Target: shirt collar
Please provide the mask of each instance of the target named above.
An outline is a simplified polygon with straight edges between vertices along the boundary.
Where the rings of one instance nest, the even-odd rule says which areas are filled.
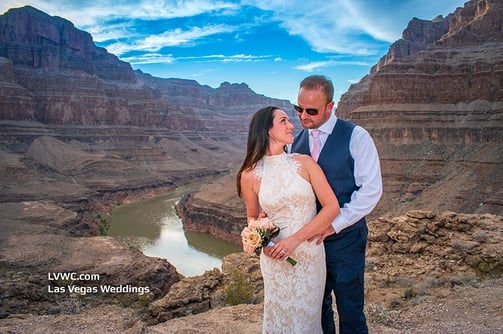
[[[332,111],[328,120],[324,123],[318,128],[321,132],[321,134],[326,134],[330,135],[332,132],[335,126],[337,119],[336,115],[335,117],[335,112]],[[312,131],[310,128],[309,132],[310,136]]]

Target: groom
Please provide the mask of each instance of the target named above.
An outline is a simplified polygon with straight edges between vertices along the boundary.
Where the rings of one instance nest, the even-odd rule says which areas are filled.
[[[335,294],[339,323],[339,333],[368,333],[364,311],[364,279],[366,246],[368,231],[365,218],[375,207],[382,194],[382,184],[379,158],[374,142],[366,130],[359,126],[336,117],[332,110],[334,106],[333,96],[334,90],[332,82],[324,76],[309,76],[301,82],[295,109],[304,129],[295,138],[291,151],[304,154],[310,154],[318,163],[324,171],[338,199],[341,211],[332,224],[320,237],[319,242],[324,242],[326,255],[327,273],[322,319],[323,334],[335,333],[334,315],[332,305],[332,290]]]

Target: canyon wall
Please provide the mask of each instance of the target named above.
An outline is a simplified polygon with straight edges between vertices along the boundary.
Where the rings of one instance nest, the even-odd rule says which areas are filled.
[[[0,17],[0,149],[7,154],[20,154],[31,174],[39,174],[38,180],[43,181],[48,169],[55,168],[47,159],[33,159],[48,153],[55,145],[59,147],[69,144],[71,148],[50,155],[55,159],[66,160],[71,149],[78,148],[77,153],[98,161],[74,166],[79,172],[68,168],[53,171],[52,177],[61,183],[71,175],[74,183],[88,189],[85,195],[131,189],[154,188],[221,173],[241,159],[245,147],[246,133],[251,114],[264,105],[276,105],[287,110],[293,109],[288,101],[271,98],[254,93],[246,84],[223,83],[216,89],[201,85],[191,80],[157,78],[138,70],[134,72],[131,66],[94,44],[91,34],[76,29],[72,23],[63,18],[50,16],[30,6],[10,10]],[[12,197],[22,199],[7,188],[0,196],[0,200],[5,201]],[[45,136],[61,142],[41,140]]]
[[[402,38],[391,46],[388,52],[359,83],[351,86],[347,93],[342,96],[336,110],[337,116],[346,117],[369,130],[374,138],[381,157],[384,185],[384,195],[377,210],[381,213],[392,211],[398,213],[415,208],[439,210],[446,209],[470,213],[490,212],[499,214],[503,213],[503,144],[503,4],[499,1],[482,0],[468,2],[449,16],[428,21],[414,18],[403,32]]]
[[[47,124],[90,126],[106,126],[121,125],[158,128],[169,130],[210,131],[246,131],[250,114],[265,105],[271,104],[289,110],[293,109],[288,101],[266,97],[255,93],[245,83],[237,84],[223,83],[216,89],[201,85],[192,80],[157,78],[139,71],[133,71],[131,66],[94,44],[90,34],[76,29],[72,23],[60,17],[52,17],[32,7],[12,9],[0,17],[0,83],[0,120],[29,120]]]

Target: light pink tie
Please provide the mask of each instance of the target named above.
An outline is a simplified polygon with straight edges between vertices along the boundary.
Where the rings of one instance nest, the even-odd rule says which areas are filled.
[[[315,129],[313,130],[312,131],[313,141],[311,151],[311,155],[314,160],[317,161],[321,150],[321,144],[319,136],[320,134],[320,130],[316,129]]]

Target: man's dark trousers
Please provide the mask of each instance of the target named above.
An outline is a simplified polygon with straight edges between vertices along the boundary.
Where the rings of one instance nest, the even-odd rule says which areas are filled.
[[[337,310],[339,318],[339,334],[345,334],[354,333],[361,334],[368,333],[365,315],[361,312],[364,304],[364,281],[365,259],[366,246],[368,233],[367,223],[363,220],[351,227],[327,238],[324,243],[326,252],[327,272],[327,281],[322,312],[322,325],[324,334],[331,334],[336,333],[333,319],[334,315],[332,307],[332,288],[337,302]]]

